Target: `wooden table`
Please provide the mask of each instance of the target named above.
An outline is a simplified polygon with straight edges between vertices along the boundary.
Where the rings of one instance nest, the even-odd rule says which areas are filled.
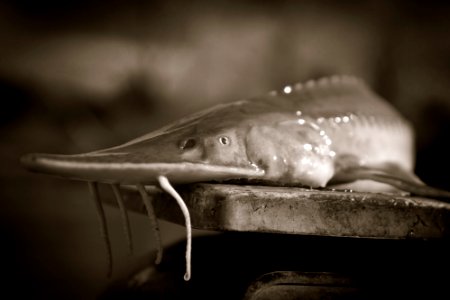
[[[431,298],[435,295],[448,294],[447,288],[448,276],[439,275],[450,267],[448,239],[450,218],[450,204],[435,200],[408,196],[404,194],[371,193],[279,187],[218,184],[197,184],[176,187],[188,206],[194,228],[227,232],[220,235],[198,237],[193,240],[193,276],[191,282],[183,282],[185,241],[180,242],[166,249],[162,264],[154,267],[152,260],[146,261],[136,273],[112,286],[106,292],[103,299],[115,299],[120,295],[128,299],[172,298],[177,299],[193,298],[198,299],[298,299],[299,295],[307,299],[314,299],[326,295],[329,299],[382,298],[409,298],[421,295]],[[156,187],[147,187],[158,217],[184,226],[184,219],[174,199]],[[146,210],[138,191],[132,187],[122,187],[127,209],[146,214]],[[117,205],[111,193],[102,193],[102,201]]]
[[[220,231],[263,232],[326,236],[379,238],[392,239],[417,238],[421,239],[449,237],[450,213],[450,204],[435,200],[416,197],[410,197],[403,193],[367,193],[331,190],[320,190],[286,187],[251,186],[222,184],[196,184],[176,187],[189,208],[193,228]],[[176,201],[158,188],[149,186],[147,190],[152,197],[157,216],[162,219],[184,225],[184,220]],[[123,188],[124,200],[128,209],[145,214],[145,207],[135,187]],[[102,197],[104,202],[116,205],[115,199],[111,197]]]

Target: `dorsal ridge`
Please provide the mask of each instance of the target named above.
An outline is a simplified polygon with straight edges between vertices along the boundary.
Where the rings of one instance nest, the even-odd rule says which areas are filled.
[[[288,85],[283,88],[281,92],[285,94],[288,94],[292,92],[311,91],[318,89],[329,88],[352,87],[358,86],[360,87],[364,87],[366,86],[365,82],[361,79],[355,76],[347,75],[332,75],[313,80],[309,80],[305,82],[300,82],[293,85]]]

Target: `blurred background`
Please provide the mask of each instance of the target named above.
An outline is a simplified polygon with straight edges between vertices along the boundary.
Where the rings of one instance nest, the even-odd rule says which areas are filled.
[[[94,209],[85,184],[28,173],[18,163],[19,157],[27,152],[80,153],[119,144],[187,114],[219,102],[232,101],[265,93],[291,83],[331,74],[352,74],[360,77],[401,111],[412,123],[416,132],[417,164],[416,173],[428,184],[450,190],[450,149],[446,140],[450,129],[450,6],[436,1],[384,1],[380,0],[310,1],[138,1],[71,0],[58,2],[49,1],[3,0],[0,4],[0,179],[0,211],[2,291],[13,291],[17,297],[83,299],[95,298],[111,281],[106,276],[106,261]],[[150,226],[145,216],[131,214],[136,252],[135,257],[127,257],[118,209],[106,208],[112,239],[115,265],[113,279],[121,276],[153,249]],[[166,246],[184,237],[183,227],[162,222],[162,238]]]

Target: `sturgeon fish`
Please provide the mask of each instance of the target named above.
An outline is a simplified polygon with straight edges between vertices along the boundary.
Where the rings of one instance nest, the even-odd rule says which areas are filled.
[[[124,210],[118,185],[135,185],[142,197],[155,231],[156,239],[159,244],[159,232],[150,197],[145,189],[145,185],[158,185],[176,199],[185,216],[187,233],[186,270],[185,280],[190,278],[190,255],[191,239],[189,211],[181,198],[169,183],[180,184],[209,181],[222,182],[236,180],[261,184],[292,186],[325,187],[336,184],[361,191],[385,191],[386,184],[419,195],[435,197],[449,197],[450,193],[425,186],[413,173],[414,159],[413,132],[408,122],[389,104],[373,92],[358,78],[347,76],[332,76],[293,85],[255,98],[219,105],[192,115],[119,146],[79,155],[31,154],[22,157],[22,163],[30,170],[89,182],[89,186],[97,205],[110,260],[111,254],[105,221],[98,195],[97,183],[111,184],[120,206]],[[162,250],[159,246],[157,261],[161,260]],[[373,182],[382,182],[384,187]]]

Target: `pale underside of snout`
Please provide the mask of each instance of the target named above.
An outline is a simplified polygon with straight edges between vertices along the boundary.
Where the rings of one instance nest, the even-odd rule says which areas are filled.
[[[113,156],[105,155],[98,156],[94,155],[68,155],[40,154],[36,153],[23,156],[21,160],[22,164],[29,170],[36,172],[49,174],[71,179],[108,183],[131,184],[156,184],[158,176],[166,176],[172,183],[179,184],[184,184],[196,182],[213,181],[224,181],[232,179],[247,178],[261,178],[264,174],[263,170],[250,167],[246,168],[230,166],[214,165],[204,163],[182,162],[140,162],[123,160],[120,162],[112,162]]]

